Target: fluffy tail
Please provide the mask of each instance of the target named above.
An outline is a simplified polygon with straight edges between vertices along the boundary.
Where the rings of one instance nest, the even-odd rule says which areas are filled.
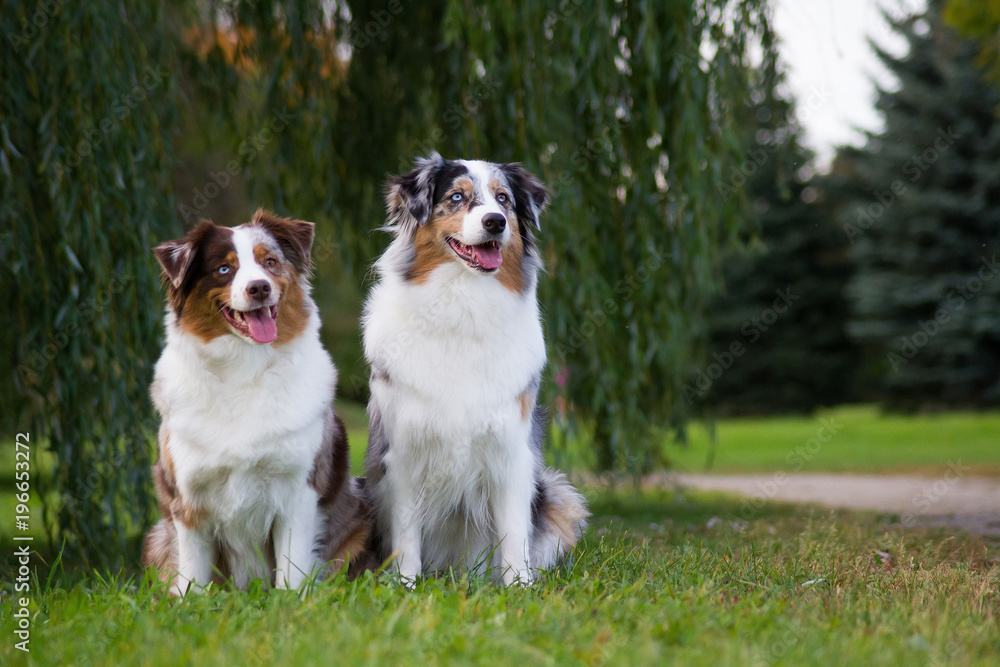
[[[550,468],[544,468],[537,481],[536,491],[532,507],[533,528],[530,557],[533,568],[541,570],[553,568],[563,563],[581,537],[589,514],[585,500],[566,478],[564,474]]]
[[[159,581],[169,583],[176,572],[177,562],[177,547],[176,530],[172,520],[164,518],[154,525],[145,538],[143,548],[142,563],[145,568],[156,567]]]
[[[373,567],[374,559],[366,549],[371,531],[370,508],[364,499],[365,487],[365,478],[352,477],[347,479],[343,489],[336,502],[323,508],[326,521],[326,528],[321,543],[319,554],[326,563],[324,570],[324,577],[340,570],[344,565],[348,563],[348,578],[352,578]]]

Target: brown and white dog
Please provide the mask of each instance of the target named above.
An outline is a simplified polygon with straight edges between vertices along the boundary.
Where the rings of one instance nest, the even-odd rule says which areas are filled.
[[[167,284],[166,345],[156,367],[151,393],[162,420],[159,435],[159,459],[152,469],[162,518],[145,538],[143,565],[157,567],[161,580],[172,581],[171,594],[180,595],[215,581],[230,580],[241,589],[258,577],[279,588],[297,588],[307,579],[354,561],[363,550],[369,530],[359,482],[349,476],[348,448],[344,427],[332,408],[337,372],[319,337],[319,315],[310,293],[310,252],[314,236],[313,224],[258,211],[248,223],[231,229],[204,221],[182,238],[154,248]]]
[[[537,277],[541,264],[533,234],[548,195],[540,182],[520,165],[444,159],[436,153],[418,162],[415,171],[392,179],[387,189],[388,226],[395,238],[376,264],[379,278],[366,303],[363,325],[365,355],[371,366],[370,437],[366,458],[367,486],[376,524],[372,550],[380,559],[393,555],[396,569],[408,584],[418,575],[457,566],[500,577],[504,583],[530,583],[537,571],[557,565],[578,542],[588,514],[585,502],[562,474],[545,466],[542,455],[546,411],[535,405],[546,354],[536,294]]]

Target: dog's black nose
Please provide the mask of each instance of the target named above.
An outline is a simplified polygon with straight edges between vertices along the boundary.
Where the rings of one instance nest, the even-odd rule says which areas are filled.
[[[482,219],[482,223],[487,232],[494,234],[498,234],[504,231],[506,224],[506,219],[501,213],[487,213]]]
[[[247,294],[250,298],[262,300],[266,299],[271,294],[271,286],[269,282],[265,280],[257,280],[249,283],[246,289]]]

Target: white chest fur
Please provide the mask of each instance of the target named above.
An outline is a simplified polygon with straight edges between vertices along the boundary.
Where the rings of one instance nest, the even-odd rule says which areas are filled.
[[[498,429],[512,416],[521,421],[519,396],[532,385],[545,364],[545,349],[537,305],[533,293],[515,294],[495,280],[473,275],[460,266],[450,264],[437,268],[425,284],[410,285],[390,275],[372,290],[364,321],[365,353],[375,373],[386,372],[392,380],[380,388],[398,413],[398,418],[421,431],[438,432],[464,440]],[[383,403],[385,419],[398,420]]]
[[[529,392],[533,401],[537,378],[545,363],[545,350],[538,310],[533,293],[517,295],[495,281],[470,274],[458,265],[438,267],[425,284],[409,285],[389,274],[373,291],[367,305],[364,326],[366,355],[376,376],[383,372],[389,380],[372,384],[372,394],[380,409],[385,436],[391,444],[385,460],[394,477],[410,489],[422,515],[433,523],[462,505],[473,522],[485,521],[490,490],[507,483],[513,461],[531,458],[527,451],[531,415],[525,415],[522,393]]]
[[[222,336],[207,344],[177,330],[168,316],[168,342],[155,371],[154,400],[169,434],[169,448],[178,488],[186,501],[204,509],[215,530],[253,540],[264,539],[275,514],[285,510],[305,483],[323,438],[323,415],[333,400],[336,371],[318,339],[318,320],[315,315],[305,334],[283,346],[255,346],[233,336]]]

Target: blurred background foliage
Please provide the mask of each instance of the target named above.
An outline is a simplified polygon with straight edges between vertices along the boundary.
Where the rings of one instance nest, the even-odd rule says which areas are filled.
[[[684,439],[686,420],[723,413],[810,411],[819,406],[863,399],[905,408],[996,405],[997,281],[981,289],[965,310],[897,373],[889,358],[992,249],[996,233],[996,95],[987,78],[996,30],[981,31],[980,3],[932,2],[927,14],[893,24],[912,44],[910,56],[882,59],[900,78],[900,88],[879,96],[887,127],[860,149],[841,149],[828,174],[817,174],[796,118],[821,100],[793,100],[787,90],[765,0],[488,2],[384,0],[320,3],[315,0],[139,3],[127,0],[109,7],[11,0],[0,13],[0,274],[3,278],[3,431],[28,430],[54,454],[46,492],[51,533],[84,558],[111,560],[130,550],[125,537],[152,519],[148,472],[156,423],[146,393],[162,343],[162,297],[151,245],[178,236],[201,217],[238,225],[258,206],[317,222],[316,287],[327,345],[341,370],[340,397],[364,402],[368,388],[357,323],[372,260],[384,248],[382,182],[427,153],[523,162],[549,185],[553,199],[539,239],[548,272],[539,285],[551,361],[543,399],[556,408],[555,452],[562,462],[584,441],[595,469],[638,472],[670,464],[669,442]],[[850,226],[946,128],[954,125],[963,136],[860,236]],[[942,16],[978,40],[964,42]]]
[[[724,287],[709,308],[709,354],[698,368],[686,391],[693,404],[709,408],[711,414],[764,414],[787,411],[804,412],[857,399],[858,349],[848,336],[846,326],[850,311],[843,289],[853,270],[847,238],[834,223],[829,197],[812,167],[813,154],[802,145],[796,101],[782,96],[783,74],[776,71],[767,74],[765,90],[744,107],[741,122],[746,148],[741,161],[731,167],[723,191],[728,196],[744,187],[756,226],[744,245],[728,250],[724,264]],[[831,101],[818,88],[810,99],[801,101],[803,114]]]
[[[977,44],[963,39],[945,25],[939,10],[943,3],[931,1],[928,14],[895,21],[892,28],[909,42],[906,57],[896,57],[876,48],[877,55],[899,82],[892,90],[879,89],[875,107],[883,113],[885,127],[860,150],[842,151],[828,189],[851,203],[838,212],[838,220],[850,242],[856,268],[845,293],[854,307],[849,329],[852,338],[863,347],[883,402],[902,408],[996,405],[1000,399],[1000,269],[996,253],[1000,227],[1000,124],[996,121],[1000,94],[977,63]]]
[[[149,38],[177,30],[157,3],[136,3],[125,15],[119,5],[5,3],[0,16],[0,86],[0,274],[2,278],[3,432],[30,431],[37,461],[41,442],[54,454],[51,475],[36,476],[39,493],[53,501],[48,518],[73,545],[95,557],[123,552],[129,531],[148,522],[152,510],[146,434],[155,426],[146,394],[161,335],[162,300],[159,296],[159,276],[148,259],[151,245],[180,231],[173,205],[174,140],[183,125],[173,64],[178,56],[173,40]]]
[[[943,17],[947,23],[958,30],[963,36],[976,39],[979,52],[976,64],[987,69],[990,77],[994,82],[1000,82],[1000,0],[948,0],[945,5]],[[934,5],[941,7],[939,0]]]

